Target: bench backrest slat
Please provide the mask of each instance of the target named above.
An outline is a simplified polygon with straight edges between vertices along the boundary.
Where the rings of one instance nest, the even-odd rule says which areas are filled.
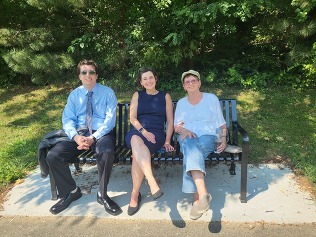
[[[232,122],[237,122],[237,102],[234,98],[234,100],[231,100],[231,104],[232,108],[231,107],[232,115]]]

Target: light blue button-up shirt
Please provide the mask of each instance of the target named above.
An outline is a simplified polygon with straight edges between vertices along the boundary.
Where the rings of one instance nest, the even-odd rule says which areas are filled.
[[[116,123],[116,115],[117,99],[113,90],[106,86],[97,83],[95,87],[92,90],[93,93],[92,98],[93,113],[92,120],[92,129],[97,131],[92,135],[97,139],[110,132],[114,127]],[[77,130],[78,128],[86,126],[86,107],[88,96],[87,97],[88,90],[81,86],[71,92],[68,97],[67,102],[62,115],[62,119],[63,129],[71,140],[75,135],[78,135]]]

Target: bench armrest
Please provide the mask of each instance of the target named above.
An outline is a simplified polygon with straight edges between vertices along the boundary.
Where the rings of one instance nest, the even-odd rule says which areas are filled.
[[[243,142],[249,142],[249,138],[248,134],[244,128],[237,122],[234,122],[234,126],[237,130],[239,134],[240,133],[242,137]]]

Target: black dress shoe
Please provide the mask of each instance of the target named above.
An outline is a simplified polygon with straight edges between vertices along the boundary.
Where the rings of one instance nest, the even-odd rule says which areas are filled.
[[[82,197],[82,195],[81,191],[79,187],[77,187],[77,191],[74,193],[70,193],[65,197],[63,198],[50,208],[50,212],[53,214],[57,214],[64,210],[74,201]]]
[[[106,212],[107,212],[112,215],[118,215],[122,213],[122,209],[112,200],[107,196],[104,198],[100,197],[98,193],[97,196],[97,202],[100,204],[104,206]]]
[[[131,216],[138,212],[140,206],[141,198],[141,193],[139,193],[138,198],[137,206],[135,207],[131,207],[129,204],[128,209],[128,215]]]

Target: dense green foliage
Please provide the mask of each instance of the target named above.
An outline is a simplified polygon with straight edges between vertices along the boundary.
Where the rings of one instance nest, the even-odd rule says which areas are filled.
[[[179,86],[178,79],[183,71],[192,68],[199,70],[208,82],[216,82],[228,85],[237,85],[249,88],[264,87],[268,85],[285,85],[291,87],[311,88],[316,86],[316,0],[222,0],[218,1],[210,0],[116,0],[99,1],[93,0],[2,0],[0,4],[1,11],[0,20],[0,65],[2,69],[0,76],[0,85],[7,86],[11,84],[27,84],[31,82],[38,84],[49,84],[74,78],[74,67],[81,58],[94,58],[104,70],[101,76],[110,81],[117,89],[125,89],[133,85],[134,74],[140,66],[150,65],[156,68],[160,75],[164,89],[173,90]]]

